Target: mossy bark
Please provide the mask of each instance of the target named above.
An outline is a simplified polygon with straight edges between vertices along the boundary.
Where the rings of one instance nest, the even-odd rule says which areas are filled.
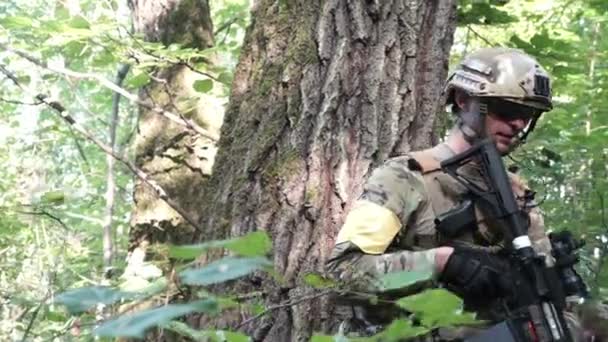
[[[257,1],[234,80],[230,102],[227,109],[213,174],[206,186],[200,221],[206,232],[199,236],[199,240],[241,235],[256,230],[268,231],[274,243],[273,254],[275,269],[286,281],[279,285],[272,280],[253,281],[247,286],[264,292],[267,306],[290,300],[296,300],[309,292],[300,282],[306,272],[321,272],[344,216],[362,190],[362,182],[373,168],[392,155],[428,146],[438,139],[433,133],[435,114],[441,111],[441,91],[446,75],[456,16],[456,0],[391,0],[383,1],[327,0],[273,1]],[[258,341],[306,341],[313,331],[336,331],[338,322],[336,313],[326,297],[275,310],[243,328]],[[235,326],[247,318],[246,314],[225,320]]]
[[[210,174],[216,150],[215,142],[200,136],[146,108],[140,108],[139,126],[135,144],[136,164],[164,189],[171,198],[195,221],[201,218],[200,203],[203,198],[203,187]],[[213,27],[210,16],[208,2],[199,0],[130,0],[135,31],[143,35],[146,40],[168,45],[177,43],[183,46],[203,49],[213,45]],[[217,135],[223,120],[223,108],[216,98],[195,91],[191,85],[202,76],[182,65],[175,65],[167,68],[154,70],[154,80],[140,92],[141,99],[193,120],[200,126]],[[186,223],[183,218],[156,195],[154,191],[138,180],[134,190],[135,207],[132,213],[129,251],[160,241],[169,241],[173,243],[182,243],[191,240],[194,228]]]

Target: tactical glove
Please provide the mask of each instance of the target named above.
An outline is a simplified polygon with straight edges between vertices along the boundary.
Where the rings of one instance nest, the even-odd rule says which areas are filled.
[[[467,302],[477,302],[492,301],[496,299],[509,296],[512,292],[513,285],[514,285],[507,258],[503,256],[488,252],[464,247],[456,247],[449,259],[441,275],[439,280],[445,284],[447,288],[459,295]]]

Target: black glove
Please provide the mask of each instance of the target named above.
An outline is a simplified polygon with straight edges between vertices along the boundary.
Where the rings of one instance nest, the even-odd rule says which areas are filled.
[[[439,279],[442,282],[446,284],[447,288],[459,295],[467,302],[472,303],[478,303],[489,302],[499,298],[507,297],[512,294],[514,284],[512,275],[510,271],[509,263],[508,259],[504,256],[479,250],[463,247],[455,247],[453,254],[450,257]]]

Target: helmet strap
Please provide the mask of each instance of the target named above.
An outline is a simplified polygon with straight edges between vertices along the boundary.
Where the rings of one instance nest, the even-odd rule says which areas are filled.
[[[517,148],[525,143],[528,135],[533,131],[538,120],[542,114],[542,113],[533,117],[527,127],[521,132],[517,138],[516,144],[515,142],[510,150],[510,152]]]
[[[479,98],[475,97],[469,97],[467,100],[466,110],[461,110],[458,114],[458,119],[457,124],[465,139],[471,145],[486,137],[486,132],[485,125],[487,113],[487,106],[479,101]]]

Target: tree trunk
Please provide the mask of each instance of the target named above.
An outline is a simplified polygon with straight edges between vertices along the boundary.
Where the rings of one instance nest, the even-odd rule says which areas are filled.
[[[205,240],[239,235],[258,230],[267,231],[272,238],[275,269],[284,277],[285,283],[279,285],[269,279],[258,285],[266,295],[267,306],[290,300],[296,300],[310,292],[298,282],[305,273],[321,271],[345,214],[362,190],[362,183],[372,168],[392,155],[426,147],[438,139],[433,133],[435,115],[442,106],[440,101],[442,86],[446,76],[456,17],[456,0],[391,0],[383,1],[333,0],[265,1],[254,5],[251,26],[248,30],[235,76],[213,173],[206,187],[200,223],[207,231],[199,237]],[[336,331],[334,312],[326,297],[275,310],[244,327],[256,340],[275,341],[306,341],[313,331]],[[243,319],[235,316],[232,323],[236,326]]]
[[[202,188],[209,175],[216,151],[215,142],[200,136],[148,109],[141,108],[137,138],[135,142],[136,165],[156,181],[188,216],[196,221],[200,219],[200,203],[202,199]],[[178,43],[185,47],[203,49],[213,45],[213,29],[207,1],[183,0],[130,0],[129,4],[132,10],[135,32],[143,34],[146,41],[161,42],[166,45]],[[154,71],[154,81],[143,89],[140,96],[143,100],[192,120],[200,126],[217,135],[223,119],[223,109],[215,98],[196,92],[191,85],[202,76],[183,64]],[[132,213],[129,251],[133,252],[137,248],[143,248],[150,243],[161,241],[177,243],[191,240],[194,228],[162,200],[149,187],[138,181],[135,186],[134,195],[135,207]],[[198,98],[197,106],[192,110],[192,98]],[[145,249],[131,255],[145,256]],[[143,260],[129,260],[134,267]]]

